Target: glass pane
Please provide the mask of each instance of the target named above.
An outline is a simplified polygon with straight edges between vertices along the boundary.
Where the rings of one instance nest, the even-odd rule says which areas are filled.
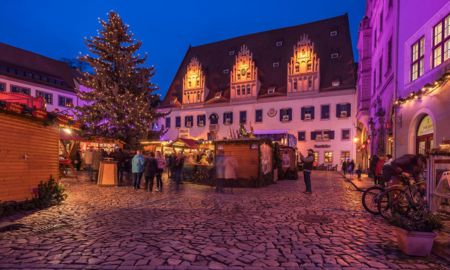
[[[422,37],[419,42],[419,46],[420,48],[419,52],[419,56],[424,56],[424,38]]]
[[[435,45],[439,44],[442,40],[442,23],[440,23],[434,27],[434,45]]]
[[[434,67],[435,67],[441,64],[441,47],[437,47],[439,48],[434,49],[433,56],[434,54]]]
[[[418,65],[416,62],[412,67],[411,80],[416,80],[418,77]]]
[[[446,41],[444,45],[444,61],[445,61],[450,58],[450,39]]]
[[[422,58],[419,62],[419,73],[418,75],[419,77],[423,75],[424,73],[424,59]]]
[[[445,27],[445,35],[444,33],[445,38],[449,36],[450,36],[450,15],[448,15],[445,19],[444,25]]]
[[[412,61],[416,61],[418,58],[418,43],[415,43],[412,47]]]

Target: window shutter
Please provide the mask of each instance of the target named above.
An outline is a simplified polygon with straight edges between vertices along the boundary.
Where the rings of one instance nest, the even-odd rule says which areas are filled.
[[[301,120],[304,120],[305,109],[303,106],[301,109]]]
[[[229,113],[230,117],[230,124],[233,124],[233,112],[231,112]]]
[[[289,121],[293,120],[292,119],[292,109],[290,108],[288,109]]]
[[[279,118],[280,122],[284,121],[283,120],[282,121],[284,113],[284,109],[280,109]]]
[[[336,107],[336,117],[339,118],[340,118],[341,112],[341,104],[337,104]]]
[[[335,131],[328,131],[329,136],[330,140],[333,140],[335,137]]]
[[[310,110],[311,110],[311,119],[313,120],[315,117],[315,108],[313,105]]]
[[[351,105],[349,102],[347,105],[347,114],[349,118],[351,115]]]
[[[311,134],[311,140],[316,140],[316,131],[312,131]]]
[[[227,117],[227,113],[223,113],[223,124],[227,123],[226,122]]]

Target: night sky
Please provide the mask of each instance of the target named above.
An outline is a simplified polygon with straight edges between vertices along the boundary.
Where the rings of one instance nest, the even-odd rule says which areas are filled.
[[[313,1],[295,0],[232,0],[224,1],[206,0],[176,1],[98,0],[39,0],[1,0],[0,41],[15,46],[57,59],[66,58],[75,58],[80,52],[87,53],[83,40],[84,37],[95,35],[99,27],[98,18],[106,19],[106,13],[110,10],[116,10],[130,27],[136,38],[143,41],[141,52],[148,52],[147,65],[155,65],[157,73],[153,81],[160,86],[160,93],[165,93],[189,45],[199,45],[246,34],[295,25],[348,13],[350,19],[352,39],[355,57],[357,55],[356,44],[359,22],[364,14],[365,0],[317,0]]]

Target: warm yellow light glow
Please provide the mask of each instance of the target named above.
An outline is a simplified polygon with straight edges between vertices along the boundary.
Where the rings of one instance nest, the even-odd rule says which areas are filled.
[[[72,130],[69,128],[64,128],[63,131],[67,134],[72,134]]]
[[[359,139],[358,137],[354,137],[353,140],[354,143],[356,143],[360,140]]]

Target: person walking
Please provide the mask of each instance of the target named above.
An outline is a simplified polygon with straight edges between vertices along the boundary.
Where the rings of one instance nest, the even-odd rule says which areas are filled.
[[[308,149],[308,153],[306,157],[301,153],[300,154],[300,158],[303,163],[303,169],[304,179],[306,190],[303,192],[306,194],[310,194],[312,193],[311,180],[311,172],[313,167],[314,157],[314,152],[312,149]]]
[[[148,192],[152,192],[153,190],[154,179],[156,174],[157,174],[158,166],[157,161],[153,152],[149,152],[151,153],[145,158],[144,171],[145,184],[145,188]]]
[[[342,161],[342,167],[341,169],[343,173],[344,177],[345,177],[347,172],[348,166],[347,159],[344,159],[343,163]]]
[[[350,179],[353,179],[353,175],[355,167],[355,164],[353,160],[350,160],[350,161],[347,166],[348,172],[350,176]]]
[[[361,164],[359,164],[357,169],[356,171],[358,180],[361,181],[362,169],[362,168]]]
[[[121,148],[118,148],[114,153],[114,158],[117,163],[117,177],[119,185],[122,185],[123,181],[123,178],[126,167],[126,159],[125,154]]]
[[[88,172],[88,175],[89,181],[93,181],[93,167],[92,169],[93,163],[93,157],[94,153],[93,152],[93,148],[91,147],[87,149],[84,155],[84,163]]]
[[[184,164],[184,157],[182,152],[180,151],[177,155],[174,162],[174,170],[175,176],[176,188],[178,191],[180,185],[182,181],[182,177]]]
[[[164,156],[158,150],[157,154],[157,158],[156,156],[157,162],[156,181],[157,181],[156,186],[157,184],[157,190],[158,192],[162,192],[163,188],[162,177],[162,175],[166,166],[166,160]]]
[[[132,159],[131,166],[132,164],[132,171],[134,179],[133,184],[135,190],[136,188],[136,190],[140,188],[140,183],[144,169],[145,160],[140,150],[137,150],[136,153]]]
[[[223,193],[223,187],[225,175],[225,160],[224,151],[222,150],[217,150],[216,156],[215,158],[215,162],[216,178],[215,176],[216,183],[216,187],[215,192],[218,192]]]
[[[80,171],[81,165],[81,153],[79,149],[77,149],[75,153],[75,156],[73,162],[75,165],[76,170],[77,172]]]

